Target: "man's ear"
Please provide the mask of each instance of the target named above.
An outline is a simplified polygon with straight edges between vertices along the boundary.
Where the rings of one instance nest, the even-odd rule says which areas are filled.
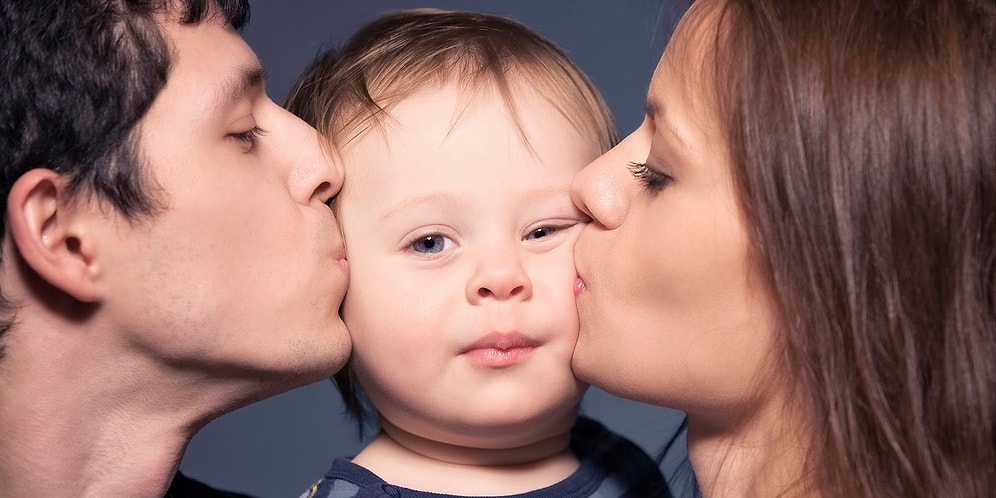
[[[68,181],[56,172],[46,169],[35,169],[27,172],[16,180],[7,198],[7,215],[10,237],[24,260],[44,281],[83,302],[93,302],[97,299],[92,235],[88,230],[88,222],[92,220],[84,211],[92,208],[87,201],[74,202],[68,191]]]

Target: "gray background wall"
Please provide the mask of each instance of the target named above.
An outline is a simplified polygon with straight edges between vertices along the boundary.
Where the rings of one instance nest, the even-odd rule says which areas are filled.
[[[594,82],[611,106],[623,135],[636,128],[642,119],[645,91],[660,55],[674,13],[669,0],[587,0],[565,1],[496,0],[383,0],[362,2],[342,0],[252,0],[252,19],[244,34],[269,72],[268,91],[276,101],[282,99],[299,73],[321,48],[339,44],[361,25],[384,12],[413,7],[437,7],[509,14],[541,32],[565,49]],[[361,446],[354,424],[346,418],[331,380],[302,388],[231,413],[208,425],[194,438],[181,465],[182,472],[218,487],[248,493],[261,498],[296,497],[324,473],[334,457],[354,454]],[[629,437],[654,455],[675,431],[682,418],[679,412],[620,399],[593,388],[586,396],[581,411]],[[674,466],[674,461],[664,461],[664,466]]]

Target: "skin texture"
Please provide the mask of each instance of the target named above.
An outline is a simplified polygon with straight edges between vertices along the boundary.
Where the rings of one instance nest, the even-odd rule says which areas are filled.
[[[681,21],[654,74],[647,96],[647,116],[639,128],[577,175],[572,187],[573,200],[594,219],[581,233],[575,249],[580,330],[572,365],[579,378],[617,395],[684,410],[689,416],[689,450],[699,483],[707,496],[773,496],[784,488],[785,476],[794,476],[804,453],[797,443],[801,425],[786,413],[786,387],[773,373],[774,313],[766,283],[752,255],[731,172],[731,163],[711,93],[709,45],[715,34],[715,2],[697,2]]]
[[[266,97],[258,59],[239,35],[216,15],[193,27],[164,18],[161,23],[174,58],[166,85],[140,123],[138,145],[160,209],[152,216],[130,221],[95,196],[70,196],[66,180],[47,168],[34,169],[16,180],[7,200],[8,220],[0,287],[19,304],[16,327],[8,333],[0,377],[0,441],[0,488],[8,496],[55,496],[65,494],[65,482],[71,482],[76,496],[163,496],[191,436],[212,419],[249,403],[327,377],[344,365],[351,349],[347,329],[337,313],[349,280],[343,241],[328,203],[343,184],[338,156],[324,152],[315,131]],[[257,126],[263,130],[256,139],[245,134]]]
[[[348,335],[337,313],[348,280],[342,242],[331,210],[324,204],[342,183],[342,174],[320,148],[315,131],[267,98],[261,81],[241,89],[242,79],[260,68],[255,55],[235,32],[206,22],[191,28],[169,23],[165,27],[176,49],[175,67],[167,85],[150,110],[140,136],[153,173],[169,201],[167,210],[150,223],[130,227],[117,223],[105,225],[108,244],[100,265],[124,270],[108,273],[102,284],[108,289],[127,289],[129,298],[108,302],[114,321],[134,333],[127,336],[136,346],[155,351],[154,356],[180,362],[192,361],[288,375],[329,372],[344,362],[349,350]],[[252,144],[233,136],[258,126],[264,130]]]
[[[576,248],[578,274],[585,287],[578,297],[581,331],[573,364],[579,376],[618,393],[644,401],[704,412],[738,403],[751,394],[750,383],[758,373],[771,335],[765,287],[753,277],[746,237],[720,129],[708,95],[703,94],[702,71],[681,72],[702,63],[703,55],[692,51],[687,28],[676,34],[656,70],[648,93],[647,117],[637,130],[579,174],[572,187],[576,201],[596,221],[584,229]]]
[[[381,417],[384,433],[353,460],[391,482],[413,488],[453,493],[504,494],[539,488],[564,478],[578,465],[566,451],[567,434],[585,387],[573,377],[569,366],[578,329],[573,292],[573,244],[586,217],[572,204],[568,188],[573,177],[595,154],[580,135],[552,106],[526,87],[517,87],[515,95],[528,147],[497,94],[489,88],[462,90],[455,83],[419,91],[391,109],[382,129],[372,129],[342,148],[350,179],[338,201],[354,279],[343,307],[354,340],[353,369]],[[530,346],[502,351],[505,339],[525,341]],[[499,476],[512,469],[518,474],[514,489]],[[534,476],[519,466],[525,462],[543,471]]]

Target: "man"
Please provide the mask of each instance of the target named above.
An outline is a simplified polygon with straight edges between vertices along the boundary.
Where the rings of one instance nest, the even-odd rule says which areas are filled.
[[[41,2],[1,0],[0,9],[0,172],[5,199],[0,267],[0,355],[0,493],[4,496],[162,496],[167,490],[186,444],[196,431],[220,415],[260,399],[327,377],[343,366],[351,348],[347,332],[337,313],[349,279],[343,245],[328,203],[342,185],[341,169],[334,152],[321,149],[316,132],[267,98],[260,62],[236,31],[249,17],[245,0],[65,0]]]

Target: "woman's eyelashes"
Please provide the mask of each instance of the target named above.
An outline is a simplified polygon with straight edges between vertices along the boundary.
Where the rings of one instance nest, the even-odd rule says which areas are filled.
[[[633,176],[648,190],[652,192],[659,192],[675,181],[674,176],[660,171],[647,165],[647,163],[637,163],[631,162],[626,165]]]

